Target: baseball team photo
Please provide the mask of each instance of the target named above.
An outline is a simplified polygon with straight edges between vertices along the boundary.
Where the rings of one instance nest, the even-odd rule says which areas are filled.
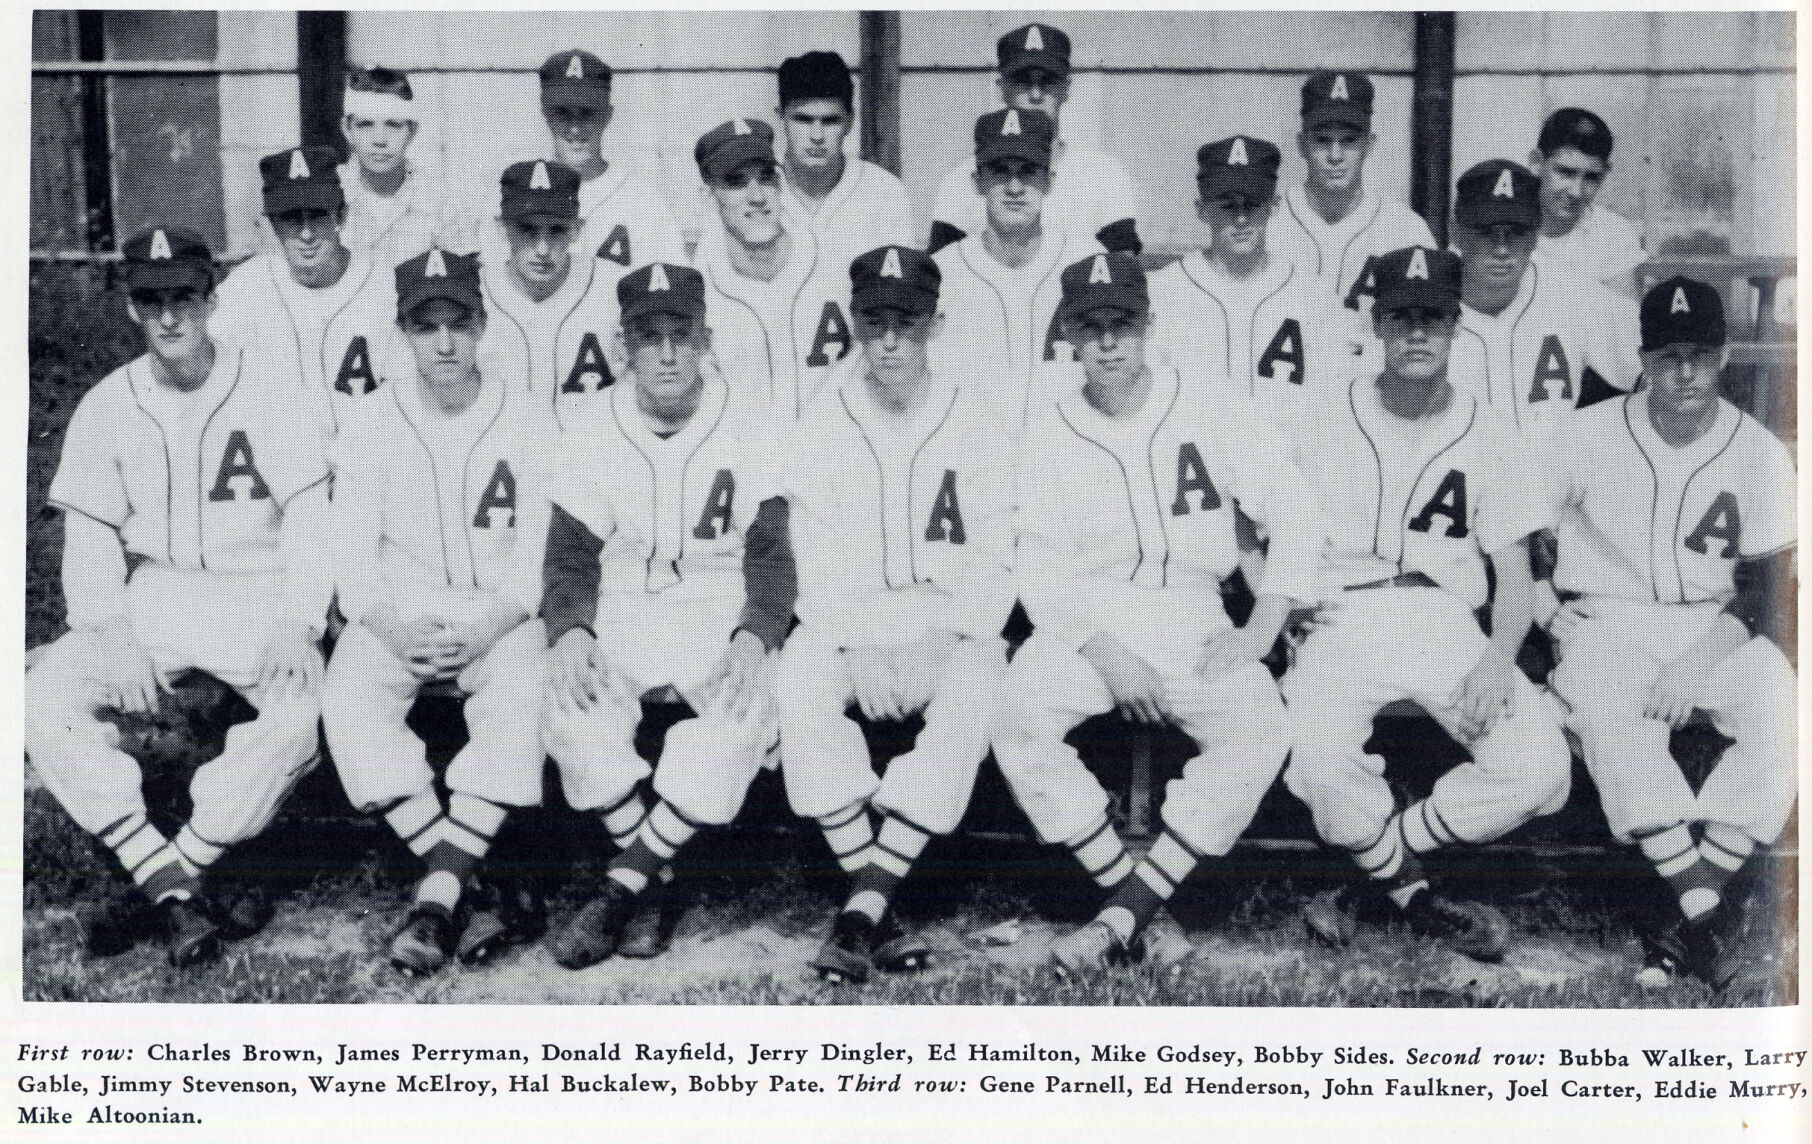
[[[1798,1004],[1796,21],[1793,12],[259,11],[35,10],[32,20],[23,803],[23,1000],[82,1002],[1697,1008]]]

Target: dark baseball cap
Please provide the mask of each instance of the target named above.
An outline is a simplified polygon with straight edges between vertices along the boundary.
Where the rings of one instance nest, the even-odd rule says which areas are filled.
[[[848,108],[853,108],[853,83],[849,67],[839,53],[832,51],[812,51],[783,61],[778,72],[779,107],[783,110],[791,103],[803,100],[838,99]]]
[[[191,287],[205,292],[211,288],[215,280],[213,257],[205,240],[198,234],[187,229],[158,227],[143,231],[127,241],[122,248],[126,283],[129,290],[150,290]]]
[[[1305,130],[1335,124],[1347,125],[1361,131],[1369,131],[1373,112],[1374,86],[1366,75],[1359,73],[1322,71],[1312,74],[1301,88],[1301,117]]]
[[[931,314],[936,312],[940,294],[942,271],[933,259],[922,251],[908,247],[886,246],[869,251],[857,257],[850,266],[852,312],[866,312],[883,308],[894,308],[909,314]]]
[[[694,156],[702,177],[708,183],[746,162],[760,161],[770,165],[777,165],[774,153],[774,131],[768,123],[759,119],[736,118],[707,131],[695,144]]]
[[[702,273],[690,267],[655,261],[618,279],[616,290],[622,321],[627,322],[644,315],[654,313],[667,313],[685,317],[702,317],[707,311]]]
[[[1488,160],[1469,169],[1458,180],[1454,214],[1456,222],[1469,227],[1486,227],[1503,223],[1512,223],[1534,228],[1541,223],[1540,180],[1524,166],[1507,160]]]
[[[997,41],[997,57],[1000,74],[1010,77],[1021,71],[1036,68],[1049,72],[1060,80],[1067,79],[1071,70],[1071,42],[1066,33],[1048,24],[1032,23],[1007,33]]]
[[[1274,195],[1281,159],[1280,149],[1267,141],[1243,135],[1238,135],[1203,145],[1197,152],[1197,182],[1200,195],[1205,201],[1229,193],[1256,200],[1268,200]]]
[[[1374,286],[1374,314],[1383,314],[1395,309],[1422,307],[1453,315],[1460,311],[1462,262],[1454,252],[1412,246],[1377,256],[1370,260],[1368,272]]]
[[[1674,276],[1654,286],[1644,295],[1640,308],[1641,350],[1647,352],[1682,343],[1721,348],[1727,340],[1722,297],[1714,287],[1688,277]]]
[[[440,299],[450,300],[475,313],[484,311],[478,256],[474,254],[457,254],[435,247],[400,264],[394,270],[397,299],[397,313],[399,322],[425,302]]]
[[[1549,156],[1564,148],[1573,148],[1588,156],[1609,162],[1614,143],[1613,134],[1603,119],[1589,110],[1578,108],[1562,108],[1551,114],[1544,123],[1538,138],[1538,150],[1545,156]]]
[[[582,179],[576,171],[560,163],[548,160],[530,160],[513,164],[502,174],[500,212],[504,220],[512,222],[536,217],[560,221],[575,220],[579,214],[578,190]]]
[[[289,149],[263,157],[259,163],[262,185],[263,211],[268,217],[300,209],[337,210],[346,203],[338,175],[336,150],[325,146],[309,146]]]
[[[976,120],[974,131],[975,155],[979,166],[999,158],[1018,158],[1050,166],[1057,127],[1051,117],[1042,111],[1007,108],[985,114]]]
[[[571,106],[602,110],[610,108],[612,72],[608,65],[591,53],[576,49],[557,53],[549,57],[539,69],[542,107]]]
[[[1061,297],[1059,312],[1062,316],[1073,317],[1097,308],[1112,307],[1141,317],[1149,312],[1149,297],[1146,274],[1137,257],[1127,252],[1112,252],[1092,255],[1066,267],[1061,276]]]

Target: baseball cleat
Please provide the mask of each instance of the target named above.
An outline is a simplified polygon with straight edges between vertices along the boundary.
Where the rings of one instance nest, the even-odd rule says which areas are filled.
[[[1644,954],[1643,965],[1634,978],[1636,984],[1643,989],[1665,989],[1686,972],[1687,952],[1683,937],[1684,923],[1678,921],[1657,932],[1639,934]]]
[[[206,904],[198,899],[172,899],[160,904],[159,908],[167,942],[167,960],[171,966],[180,969],[190,967],[212,959],[220,953],[221,936],[218,927],[209,915]]]
[[[824,981],[834,984],[848,983],[861,984],[867,980],[872,968],[870,952],[874,946],[875,924],[866,913],[846,909],[836,918],[830,935],[810,963]]]
[[[1194,957],[1198,951],[1180,924],[1165,910],[1160,910],[1145,927],[1134,943],[1141,956],[1142,963],[1159,970],[1171,969]]]
[[[1700,919],[1683,923],[1680,930],[1688,972],[1702,980],[1714,991],[1722,992],[1743,972],[1746,959],[1740,942],[1733,939],[1734,927],[1727,929],[1720,926],[1717,911]]]
[[[1350,883],[1318,894],[1304,907],[1303,920],[1311,936],[1323,945],[1336,949],[1345,948],[1353,939],[1357,932],[1362,895],[1367,891],[1357,884]]]
[[[1446,898],[1432,889],[1426,889],[1416,894],[1401,914],[1414,934],[1443,940],[1457,952],[1480,961],[1493,962],[1501,960],[1507,950],[1510,934],[1509,924],[1500,912],[1487,904]]]
[[[111,957],[125,952],[151,933],[155,914],[152,903],[136,886],[115,884],[108,885],[100,900],[82,904],[75,909],[75,920],[85,955],[92,957]]]
[[[399,971],[410,976],[425,976],[433,974],[445,965],[453,945],[453,918],[445,908],[432,903],[419,903],[412,907],[402,927],[392,939],[389,949],[390,963]]]
[[[464,965],[482,965],[513,946],[532,943],[545,935],[547,928],[546,903],[536,889],[528,882],[510,879],[485,887],[485,904],[473,912],[462,933],[455,954]]]
[[[875,931],[870,959],[874,967],[886,973],[904,973],[921,971],[929,967],[931,954],[929,946],[917,937],[908,933],[890,910]]]
[[[246,939],[260,932],[274,916],[274,908],[267,889],[257,882],[235,878],[217,880],[207,891],[223,938],[235,941]]]
[[[557,932],[549,939],[548,946],[557,963],[568,969],[583,969],[607,959],[617,950],[624,930],[636,908],[637,896],[615,879],[606,878],[604,892],[590,901]]]
[[[680,922],[685,915],[688,903],[683,895],[673,884],[657,881],[644,898],[643,908],[630,920],[616,951],[618,956],[634,959],[652,959],[667,952]]]
[[[1127,964],[1130,960],[1128,948],[1107,924],[1097,919],[1052,943],[1049,952],[1054,972],[1060,977],[1072,977],[1104,970],[1111,966]]]

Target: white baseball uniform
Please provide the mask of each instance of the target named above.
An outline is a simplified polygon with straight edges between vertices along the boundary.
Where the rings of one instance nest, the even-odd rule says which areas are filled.
[[[763,501],[776,494],[778,446],[772,425],[759,411],[733,403],[726,381],[709,371],[698,409],[684,427],[669,437],[658,436],[638,409],[633,378],[618,387],[562,435],[550,498],[602,542],[595,634],[609,663],[632,681],[635,696],[669,685],[699,713],[670,729],[654,780],[655,791],[693,824],[720,825],[732,821],[776,734],[771,710],[761,704],[740,720],[703,699],[702,688],[725,653],[745,603],[743,560],[745,535]],[[587,711],[564,712],[549,706],[543,727],[547,750],[559,766],[568,803],[581,811],[618,805],[650,771],[633,744],[642,707],[602,700]]]
[[[1426,221],[1405,203],[1364,190],[1352,210],[1339,221],[1330,224],[1313,206],[1304,187],[1300,184],[1287,188],[1267,225],[1267,249],[1290,257],[1302,272],[1313,275],[1340,304],[1369,320],[1371,304],[1369,292],[1356,293],[1370,258],[1411,246],[1436,247]]]
[[[988,749],[1005,646],[999,635],[1011,606],[1012,491],[1003,430],[975,385],[935,372],[922,405],[903,417],[884,410],[869,396],[863,360],[859,354],[800,420],[783,455],[782,487],[789,501],[799,585],[797,627],[782,652],[775,688],[790,805],[800,815],[818,819],[863,800],[931,835],[953,831],[967,806],[977,770]],[[926,720],[912,751],[893,760],[884,779],[876,779],[860,726],[844,715],[853,695],[844,649],[898,648],[940,631],[958,639],[928,693],[911,698]]]
[[[821,258],[830,268],[839,268],[846,277],[850,264],[860,255],[887,244],[912,248],[918,244],[911,206],[904,184],[893,173],[865,160],[849,157],[838,183],[825,198],[812,205],[783,181],[783,203],[792,216],[810,224],[819,241]]]
[[[230,729],[222,752],[197,770],[190,785],[194,814],[174,843],[192,866],[206,867],[229,845],[258,834],[318,755],[317,696],[268,698],[258,682],[266,645],[287,631],[324,629],[329,580],[317,570],[329,472],[316,434],[297,431],[293,381],[247,349],[218,342],[214,369],[198,389],[185,393],[157,381],[148,354],[111,373],[84,396],[70,421],[48,501],[65,512],[64,585],[71,631],[44,650],[25,679],[24,746],[45,784],[83,829],[103,837],[137,878],[146,874],[161,840],[146,826],[139,763],[118,749],[118,731],[95,716],[119,703],[110,690],[110,647],[96,629],[122,617],[160,675],[198,668],[232,686],[258,710],[257,719]]]
[[[1612,287],[1647,261],[1648,255],[1638,228],[1622,215],[1594,203],[1567,234],[1557,237],[1539,235],[1535,256],[1552,265]]]
[[[1045,200],[1043,214],[1046,230],[1067,233],[1076,251],[1070,262],[1089,253],[1100,231],[1114,222],[1137,217],[1137,190],[1121,161],[1097,149],[1059,138],[1053,151],[1051,188]],[[939,186],[932,219],[960,229],[966,237],[978,237],[987,226],[986,204],[975,184],[976,167],[973,158],[949,171]]]
[[[1317,438],[1299,445],[1298,458],[1320,496],[1329,542],[1322,565],[1322,598],[1338,607],[1306,640],[1281,684],[1293,728],[1293,755],[1284,778],[1289,789],[1310,806],[1318,832],[1328,843],[1362,853],[1379,842],[1396,808],[1381,757],[1364,753],[1376,712],[1392,701],[1411,698],[1453,734],[1457,723],[1448,699],[1485,653],[1488,642],[1473,612],[1488,599],[1485,557],[1552,523],[1539,471],[1517,434],[1490,408],[1456,387],[1444,411],[1413,423],[1384,408],[1375,379],[1360,377],[1335,394],[1317,417]],[[1443,774],[1419,809],[1430,836],[1440,843],[1488,841],[1563,804],[1569,787],[1571,756],[1557,720],[1531,681],[1517,673],[1513,714],[1500,718],[1485,737],[1466,744],[1473,758]]]
[[[401,188],[393,195],[378,195],[365,185],[355,159],[342,164],[337,170],[346,202],[346,217],[341,229],[341,241],[352,250],[366,255],[383,272],[388,273],[397,265],[434,247],[464,254],[474,249],[476,222],[457,207],[443,183],[410,164]]]
[[[569,422],[600,392],[614,384],[625,368],[616,335],[620,317],[613,276],[602,260],[581,257],[576,250],[565,280],[551,295],[537,302],[522,291],[505,262],[482,266],[481,275],[487,311],[486,334],[480,345],[480,363],[487,371],[524,385],[529,398],[551,411],[561,426]]]
[[[1567,703],[1613,833],[1622,841],[1684,822],[1715,821],[1738,828],[1762,845],[1777,840],[1795,800],[1794,672],[1779,647],[1764,636],[1753,637],[1723,659],[1703,682],[1696,704],[1711,714],[1717,729],[1734,740],[1696,795],[1668,754],[1669,726],[1642,714],[1650,689],[1665,668],[1715,624],[1735,592],[1736,563],[1784,552],[1796,545],[1795,472],[1788,449],[1755,420],[1719,398],[1716,421],[1701,438],[1679,449],[1663,441],[1649,421],[1647,392],[1596,405],[1560,426],[1550,444],[1549,465],[1560,507],[1556,591],[1582,594],[1590,615],[1561,644],[1552,683]]]
[[[1163,820],[1198,854],[1224,855],[1242,833],[1283,764],[1290,742],[1283,704],[1269,671],[1257,661],[1210,681],[1194,671],[1204,642],[1232,626],[1221,604],[1220,582],[1238,566],[1234,505],[1268,526],[1274,539],[1261,590],[1307,601],[1316,598],[1322,540],[1315,496],[1290,457],[1290,446],[1252,402],[1157,363],[1151,392],[1138,412],[1111,417],[1088,402],[1080,375],[1058,400],[1040,402],[1022,445],[1019,463],[1018,591],[1036,628],[1008,669],[993,747],[1003,775],[1043,841],[1066,842],[1102,817],[1109,798],[1063,737],[1081,721],[1112,709],[1113,695],[1079,650],[1098,635],[1112,636],[1160,674],[1167,713],[1200,750],[1167,789]]]
[[[452,417],[424,402],[419,378],[397,379],[360,410],[335,443],[334,549],[339,604],[348,621],[329,664],[322,702],[326,736],[350,802],[364,811],[373,811],[432,788],[424,746],[404,722],[423,684],[362,619],[391,605],[405,623],[425,616],[452,626],[472,622],[502,599],[533,615],[539,608],[540,541],[518,526],[542,492],[544,466],[556,440],[548,411],[525,398],[515,380],[488,373],[472,406]],[[448,788],[503,806],[532,806],[540,800],[543,756],[540,735],[544,633],[533,619],[511,630],[457,675],[471,738],[445,772]]]

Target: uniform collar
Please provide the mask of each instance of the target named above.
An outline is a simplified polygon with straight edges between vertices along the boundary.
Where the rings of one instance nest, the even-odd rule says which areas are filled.
[[[1143,405],[1131,415],[1123,417],[1110,416],[1090,403],[1084,390],[1086,378],[1078,386],[1068,387],[1057,403],[1071,423],[1087,423],[1106,433],[1142,434],[1167,417],[1181,390],[1180,372],[1168,363],[1147,361],[1154,381]]]
[[[638,407],[633,373],[628,374],[611,390],[612,415],[624,433],[643,450],[677,449],[688,453],[721,422],[729,401],[728,387],[721,374],[709,367],[701,370],[704,383],[698,406],[690,419],[676,433],[664,438],[655,433],[647,418]]]
[[[930,372],[928,391],[923,401],[909,416],[903,417],[879,406],[870,395],[866,379],[866,361],[859,348],[849,356],[853,365],[844,376],[838,389],[843,405],[862,428],[871,435],[885,439],[905,437],[915,441],[922,441],[947,419],[960,391],[935,365]]]
[[[1535,299],[1540,277],[1540,269],[1533,256],[1520,281],[1516,295],[1505,309],[1495,316],[1485,314],[1462,301],[1460,325],[1476,330],[1483,330],[1495,325],[1513,323],[1524,315]]]
[[[789,260],[772,280],[765,282],[744,276],[731,265],[727,245],[730,239],[720,219],[714,212],[701,237],[696,256],[698,267],[712,286],[728,296],[754,306],[756,298],[776,292],[794,295],[816,269],[819,257],[818,242],[813,227],[787,205],[787,195],[781,197],[784,227],[794,240]]]
[[[974,273],[997,286],[1019,279],[1042,279],[1064,264],[1065,255],[1070,247],[1069,237],[1064,229],[1046,224],[1038,252],[1030,262],[1018,268],[1007,267],[995,259],[987,250],[982,233],[967,237],[956,244],[956,248],[965,265]]]
[[[1741,415],[1735,406],[1721,396],[1717,400],[1717,414],[1711,426],[1695,440],[1683,446],[1676,447],[1665,441],[1654,428],[1649,415],[1649,392],[1646,388],[1625,397],[1625,417],[1631,432],[1643,452],[1651,456],[1665,456],[1677,462],[1683,460],[1694,463],[1723,449],[1735,431]]]
[[[1233,279],[1209,262],[1206,252],[1197,249],[1184,256],[1182,263],[1184,273],[1200,289],[1214,297],[1223,297],[1233,294],[1268,293],[1282,285],[1295,271],[1294,262],[1286,255],[1277,251],[1268,251],[1269,257],[1266,267],[1249,279]]]
[[[515,320],[526,323],[535,314],[553,312],[568,313],[576,306],[590,288],[595,270],[595,259],[581,251],[574,251],[566,278],[555,292],[539,302],[533,301],[518,285],[510,273],[507,262],[481,269],[481,277],[487,298]]]
[[[787,208],[799,218],[815,221],[832,216],[848,202],[862,178],[862,159],[846,155],[844,169],[838,181],[827,195],[813,207],[798,193],[787,176],[784,163],[779,167],[782,173],[783,199]]]

